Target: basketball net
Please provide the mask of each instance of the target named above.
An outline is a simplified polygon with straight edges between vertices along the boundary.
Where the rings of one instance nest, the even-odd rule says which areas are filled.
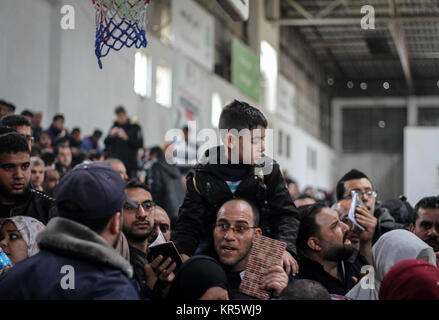
[[[146,8],[151,0],[92,0],[96,11],[96,30],[95,51],[100,69],[102,69],[102,64],[101,59],[109,54],[110,50],[118,51],[125,47],[131,47],[134,45],[138,48],[147,46],[146,31]]]

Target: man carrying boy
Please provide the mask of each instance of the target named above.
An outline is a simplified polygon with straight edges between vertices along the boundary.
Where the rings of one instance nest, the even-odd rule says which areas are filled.
[[[206,151],[205,159],[195,166],[188,175],[186,180],[187,190],[185,198],[180,210],[176,226],[172,235],[172,239],[183,258],[199,253],[215,255],[211,237],[216,220],[216,213],[223,203],[234,198],[245,198],[250,200],[258,207],[261,217],[260,226],[264,235],[287,243],[287,249],[283,256],[283,265],[288,273],[298,273],[298,264],[292,255],[296,255],[296,248],[295,244],[300,223],[297,210],[290,196],[278,164],[273,160],[264,155],[265,147],[265,130],[268,124],[266,119],[260,111],[244,102],[236,100],[224,108],[220,117],[219,128],[224,145],[215,147]]]

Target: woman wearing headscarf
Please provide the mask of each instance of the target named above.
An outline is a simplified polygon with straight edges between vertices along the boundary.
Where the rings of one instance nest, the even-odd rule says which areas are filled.
[[[422,260],[412,259],[400,262],[392,267],[385,276],[382,282],[379,293],[379,300],[439,300],[439,269],[433,265]]]
[[[186,261],[178,270],[169,292],[168,298],[174,300],[229,300],[228,292],[229,286],[225,272],[215,259],[207,256],[199,255],[200,256],[195,256]]]
[[[21,261],[38,253],[39,249],[36,240],[37,234],[45,228],[44,224],[34,218],[26,216],[16,216],[5,219],[1,224],[0,229],[0,245],[5,253],[10,259],[14,265]]]
[[[401,261],[411,259],[422,259],[436,266],[436,261],[435,254],[432,248],[420,239],[414,234],[406,230],[398,229],[386,233],[380,237],[373,247],[371,257],[373,273],[360,280],[346,295],[346,296],[355,300],[378,300],[380,287],[384,277],[391,267]],[[375,277],[370,279],[373,275]]]

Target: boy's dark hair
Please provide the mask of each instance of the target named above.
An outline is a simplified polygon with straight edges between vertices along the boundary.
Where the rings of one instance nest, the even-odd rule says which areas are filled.
[[[28,116],[33,117],[34,115],[31,111],[27,110],[23,110],[21,113],[22,116]]]
[[[30,150],[29,149],[28,144],[25,138],[19,134],[15,132],[10,132],[12,133],[6,133],[2,135],[0,135],[0,154],[7,153],[11,154],[15,154],[19,152],[25,152],[29,154],[30,154]]]
[[[315,236],[319,234],[320,228],[316,222],[316,215],[321,212],[323,208],[328,207],[324,204],[316,203],[314,204],[306,205],[298,208],[300,219],[301,220],[297,240],[297,246],[302,252],[306,252],[308,248],[307,242],[310,237]]]
[[[297,186],[297,183],[294,179],[290,178],[286,178],[285,181],[287,186],[289,186],[291,184],[296,184]]]
[[[343,196],[345,191],[344,185],[346,181],[354,180],[359,179],[365,178],[369,180],[370,182],[370,179],[362,172],[356,169],[352,169],[344,175],[337,183],[336,188],[336,193],[337,201],[343,200]]]
[[[22,115],[11,114],[13,115],[8,115],[4,117],[0,120],[0,125],[4,126],[13,127],[22,126],[26,126],[31,127],[31,123],[30,122],[27,118]]]
[[[136,179],[132,179],[128,181],[125,186],[125,189],[130,189],[139,188],[143,189],[148,192],[150,193],[151,192],[147,186],[147,185],[141,182]]]
[[[325,287],[318,282],[313,280],[307,279],[301,279],[289,283],[285,289],[281,292],[280,296],[280,300],[331,300],[331,296]]]
[[[79,127],[74,127],[71,132],[72,135],[74,132],[79,132],[80,134],[81,130]]]
[[[59,119],[65,120],[64,115],[62,114],[55,114],[55,116],[53,118],[53,122],[57,121]]]
[[[57,206],[59,212],[63,212],[62,217],[64,214],[68,215],[69,219],[81,224],[87,227],[97,233],[101,233],[105,228],[108,224],[111,218],[112,219],[114,215],[98,219],[93,219],[73,218],[76,213],[79,217],[82,210],[78,204],[72,201],[68,200],[60,202]]]
[[[425,197],[420,200],[416,204],[414,208],[413,219],[413,225],[417,224],[416,223],[416,221],[419,217],[418,213],[420,208],[429,209],[438,209],[439,207],[439,196],[428,196],[430,197]]]
[[[239,133],[243,129],[247,129],[252,130],[259,126],[263,126],[262,127],[267,129],[268,123],[265,117],[261,111],[247,103],[234,100],[233,102],[224,107],[221,113],[219,121],[219,129],[227,129],[225,130],[237,129]]]

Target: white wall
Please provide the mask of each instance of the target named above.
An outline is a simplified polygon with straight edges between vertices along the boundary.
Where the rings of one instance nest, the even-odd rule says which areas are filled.
[[[63,112],[66,117],[66,124],[70,129],[74,126],[80,126],[84,135],[90,134],[96,127],[107,133],[114,117],[113,110],[118,104],[123,104],[131,116],[136,116],[143,129],[145,146],[162,144],[167,130],[181,124],[180,114],[177,107],[168,108],[158,105],[155,101],[155,72],[159,60],[163,60],[172,66],[174,98],[180,77],[178,72],[182,72],[181,61],[192,58],[187,57],[182,60],[182,53],[164,45],[159,41],[147,33],[148,47],[143,50],[152,57],[152,97],[142,98],[135,94],[133,89],[135,48],[125,49],[118,52],[113,51],[106,57],[102,59],[103,69],[99,69],[94,51],[95,27],[95,12],[90,0],[2,0],[0,15],[0,97],[14,103],[17,107],[17,114],[24,109],[43,111],[43,126],[48,127],[55,112]],[[304,186],[308,184],[325,188],[332,188],[334,182],[332,178],[334,153],[324,144],[288,123],[282,122],[282,117],[269,112],[260,104],[250,98],[228,82],[205,69],[195,61],[191,60],[202,69],[200,72],[206,80],[205,92],[200,93],[201,104],[198,130],[211,127],[211,98],[213,92],[218,92],[224,105],[234,99],[242,100],[261,108],[268,119],[270,128],[284,127],[284,133],[290,132],[292,144],[292,159],[279,159],[275,153],[274,157],[285,168]],[[62,15],[59,11],[64,4],[72,5],[75,10],[75,30],[63,30],[60,26]],[[316,149],[318,162],[316,172],[306,169],[306,147],[309,145]],[[267,142],[267,154],[272,154],[276,143]],[[263,36],[271,41],[275,40],[274,31],[270,30],[271,37]]]
[[[406,127],[404,131],[404,191],[411,204],[414,205],[422,198],[426,196],[432,196],[439,195],[439,150],[438,146],[439,136],[439,128],[429,127]]]
[[[319,140],[315,138],[300,128],[292,125],[285,121],[277,117],[274,124],[276,130],[275,135],[276,139],[275,148],[276,151],[275,158],[280,164],[282,169],[287,171],[289,175],[299,183],[300,190],[307,186],[311,186],[324,189],[331,190],[335,188],[335,177],[334,175],[337,156],[334,150]],[[315,150],[317,157],[317,164],[315,170],[307,166],[307,147]],[[282,130],[284,139],[283,150],[282,156],[278,155],[278,146],[277,142],[278,136],[278,130]],[[286,135],[289,134],[291,141],[291,156],[289,160],[286,156]]]

